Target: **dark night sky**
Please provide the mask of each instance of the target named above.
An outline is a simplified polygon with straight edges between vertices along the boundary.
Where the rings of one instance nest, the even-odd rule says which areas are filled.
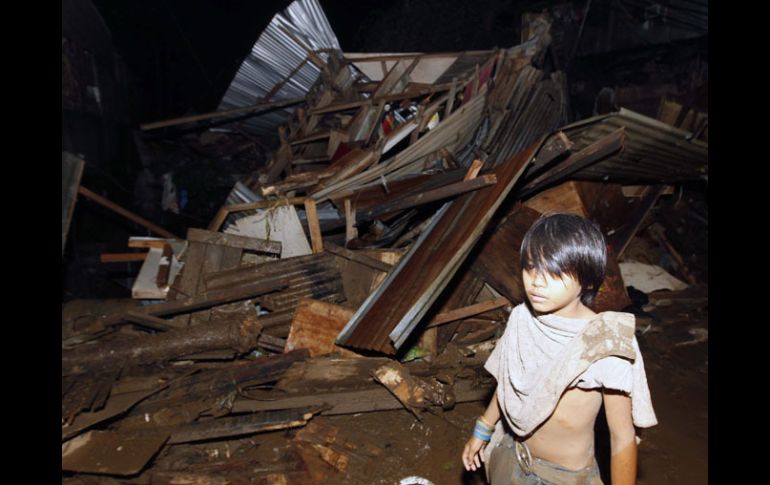
[[[136,84],[139,122],[165,117],[209,111],[215,108],[244,58],[272,17],[290,4],[290,0],[159,0],[93,0],[111,31],[115,48],[127,64]],[[518,44],[518,21],[513,11],[514,2],[495,0],[460,1],[454,0],[393,0],[389,2],[366,0],[351,1],[319,0],[343,50],[349,52],[450,51],[482,49]]]

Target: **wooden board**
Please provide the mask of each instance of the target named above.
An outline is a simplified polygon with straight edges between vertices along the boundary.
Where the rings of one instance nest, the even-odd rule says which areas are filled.
[[[152,247],[149,250],[138,275],[132,287],[132,298],[137,299],[165,299],[169,291],[169,287],[168,283],[172,283],[181,269],[182,265],[177,259],[175,254],[171,254],[170,261],[168,257],[164,257],[164,250],[159,248]],[[167,284],[160,286],[158,284],[158,275],[163,265],[166,265],[168,271]]]
[[[309,350],[311,357],[337,352],[344,356],[354,357],[358,354],[336,346],[334,342],[337,336],[353,314],[353,310],[330,303],[322,302],[306,298],[302,298],[297,306],[286,343],[286,350],[305,348]]]
[[[540,213],[524,205],[520,205],[508,216],[499,225],[491,234],[485,235],[474,254],[474,259],[471,265],[471,271],[483,278],[499,293],[513,302],[518,303],[525,301],[526,297],[521,279],[520,248],[524,235],[531,225],[540,217]]]
[[[343,345],[394,354],[429,309],[476,243],[487,223],[507,195],[542,142],[538,141],[496,168],[497,184],[461,196],[446,205],[435,217],[434,223],[390,274],[375,294],[365,302],[340,335],[337,342]]]
[[[123,476],[137,474],[158,451],[168,438],[168,433],[122,433],[111,431],[90,431],[62,444],[62,470],[92,473],[104,473]]]
[[[289,205],[282,205],[269,209],[260,211],[254,215],[241,218],[225,230],[226,233],[252,237],[274,241],[278,241],[282,243],[280,259],[311,254],[311,249],[301,223],[293,206]]]
[[[540,213],[557,212],[563,212],[572,213],[585,216],[587,212],[584,204],[577,187],[577,182],[573,181],[568,181],[541,192],[524,202],[525,206]]]
[[[276,241],[271,241],[245,236],[241,236],[233,234],[227,234],[200,229],[190,228],[187,235],[188,240],[202,243],[222,245],[230,247],[262,252],[273,254],[281,254],[281,243]]]

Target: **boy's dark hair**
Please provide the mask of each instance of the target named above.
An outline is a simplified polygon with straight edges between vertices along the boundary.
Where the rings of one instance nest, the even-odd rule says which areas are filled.
[[[583,304],[588,305],[593,301],[605,277],[607,256],[606,244],[603,235],[596,224],[578,215],[563,213],[550,213],[542,216],[532,225],[525,235],[521,245],[520,260],[522,269],[548,273],[554,276],[570,275],[578,281],[582,288],[580,297]]]

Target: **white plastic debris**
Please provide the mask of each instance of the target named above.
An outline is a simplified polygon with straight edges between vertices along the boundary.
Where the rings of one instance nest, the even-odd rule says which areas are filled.
[[[430,480],[417,476],[412,476],[401,479],[398,485],[434,485]]]

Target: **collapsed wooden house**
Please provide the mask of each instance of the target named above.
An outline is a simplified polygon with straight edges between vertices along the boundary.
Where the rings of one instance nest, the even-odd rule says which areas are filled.
[[[521,45],[487,51],[429,54],[345,54],[339,48],[317,2],[299,0],[272,20],[238,74],[217,113],[145,125],[147,131],[183,123],[245,116],[254,130],[277,130],[281,142],[257,177],[238,183],[206,229],[190,229],[185,237],[132,238],[128,246],[149,249],[132,295],[136,298],[166,300],[78,322],[62,344],[62,454],[64,470],[122,476],[147,473],[161,482],[176,474],[208,472],[149,465],[160,450],[179,444],[227,438],[307,425],[317,416],[406,408],[417,415],[422,410],[486,398],[490,379],[457,377],[463,367],[479,367],[499,336],[511,306],[524,301],[517,253],[523,233],[541,213],[556,210],[578,212],[599,222],[611,248],[610,272],[595,304],[597,310],[621,310],[630,303],[617,262],[651,208],[670,184],[707,177],[708,145],[692,132],[625,110],[568,124],[563,74],[538,68],[550,40],[548,15],[528,16]],[[328,442],[310,449],[341,471],[340,452]],[[309,468],[308,449],[296,444]],[[623,190],[645,185],[630,198]],[[299,480],[306,471],[284,471]]]

